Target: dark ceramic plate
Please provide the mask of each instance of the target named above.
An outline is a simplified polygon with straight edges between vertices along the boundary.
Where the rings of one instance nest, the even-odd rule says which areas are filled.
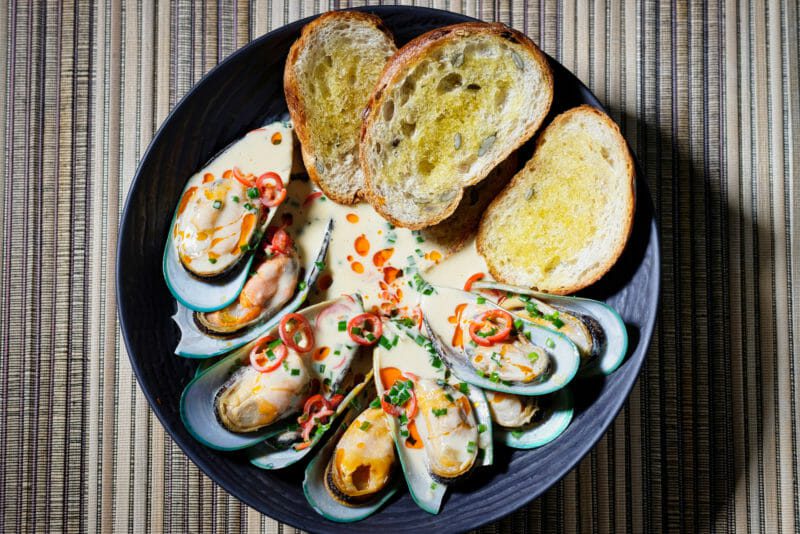
[[[502,517],[534,499],[563,477],[600,439],[624,403],[641,370],[656,316],[659,291],[659,259],[658,238],[651,200],[642,178],[637,180],[637,210],[633,234],[623,257],[603,280],[582,294],[607,301],[619,311],[629,330],[629,353],[624,364],[611,376],[576,388],[576,417],[564,434],[547,446],[533,451],[514,451],[498,447],[494,466],[449,492],[440,514],[432,516],[416,508],[407,492],[401,492],[380,511],[362,522],[342,525],[326,521],[308,506],[301,487],[303,465],[274,473],[255,468],[240,454],[227,454],[208,449],[190,436],[181,422],[178,410],[181,391],[194,374],[197,362],[172,355],[179,333],[170,318],[176,307],[162,277],[161,258],[172,213],[187,178],[218,151],[253,128],[286,111],[282,85],[283,64],[288,50],[309,18],[275,30],[240,49],[205,76],[175,108],[156,135],[142,161],[130,189],[121,224],[117,263],[117,293],[121,328],[135,374],[155,414],[180,447],[214,481],[248,505],[280,521],[310,531],[386,532],[413,529],[465,530]],[[400,45],[430,29],[473,19],[444,11],[406,7],[378,7],[366,9],[380,16],[394,33]],[[588,89],[566,69],[551,60],[555,76],[555,99],[551,116],[582,103],[602,107]],[[523,162],[530,154],[530,143],[526,154],[523,149]]]

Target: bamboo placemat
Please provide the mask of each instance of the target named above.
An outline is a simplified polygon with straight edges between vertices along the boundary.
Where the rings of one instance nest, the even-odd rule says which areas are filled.
[[[534,2],[435,1],[422,4],[507,23],[523,31],[577,75],[606,103],[642,162],[661,222],[663,287],[660,318],[644,373],[609,433],[575,471],[538,501],[483,531],[572,531],[757,530],[791,533],[800,529],[798,432],[800,420],[796,359],[800,350],[800,144],[799,23],[797,2],[684,2],[614,0]],[[344,4],[339,2],[138,2],[80,3],[0,2],[0,90],[2,278],[0,284],[0,530],[12,532],[52,531],[292,531],[244,506],[210,482],[167,437],[139,391],[119,337],[114,298],[115,243],[121,206],[139,159],[154,132],[174,104],[207,70],[252,38],[290,21]]]

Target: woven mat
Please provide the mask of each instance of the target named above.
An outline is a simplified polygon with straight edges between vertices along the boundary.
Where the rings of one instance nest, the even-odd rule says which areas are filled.
[[[659,213],[663,248],[663,292],[660,317],[646,367],[632,396],[608,434],[579,467],[538,501],[482,531],[567,531],[759,530],[789,533],[800,529],[798,435],[800,420],[796,359],[800,351],[800,175],[799,5],[792,0],[754,7],[735,0],[685,3],[621,0],[535,2],[435,1],[427,4],[509,24],[525,32],[583,80],[606,103],[641,160]],[[11,532],[51,531],[292,531],[242,505],[208,480],[169,439],[141,395],[119,337],[114,298],[115,243],[121,206],[139,159],[154,132],[176,101],[211,67],[252,38],[295,19],[344,4],[320,2],[124,2],[116,0],[108,4],[0,2],[0,71],[4,90],[0,91],[2,277],[0,281],[0,530]]]

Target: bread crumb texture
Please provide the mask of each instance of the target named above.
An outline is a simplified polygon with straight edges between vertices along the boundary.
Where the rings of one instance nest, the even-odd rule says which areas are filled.
[[[449,42],[436,48],[405,72],[401,79],[387,87],[377,122],[372,132],[368,154],[372,167],[379,176],[376,188],[389,197],[400,194],[419,205],[449,203],[466,183],[475,181],[476,175],[486,175],[481,169],[490,164],[522,135],[531,119],[530,111],[541,109],[549,103],[549,93],[543,89],[543,71],[527,49],[516,43],[491,35],[473,35],[468,38]]]
[[[484,249],[490,252],[488,260],[501,276],[515,283],[547,289],[556,289],[573,286],[582,279],[592,277],[597,270],[606,268],[609,258],[627,238],[629,213],[632,196],[626,147],[621,147],[615,133],[599,116],[592,113],[583,113],[546,130],[532,159],[488,213],[482,238]]]
[[[300,96],[311,128],[310,151],[316,155],[315,167],[320,171],[331,166],[358,165],[358,140],[361,124],[361,113],[367,102],[372,89],[389,57],[395,52],[393,42],[374,26],[340,21],[322,26],[318,29],[319,34],[309,41],[296,63],[295,70],[304,74],[297,77]]]

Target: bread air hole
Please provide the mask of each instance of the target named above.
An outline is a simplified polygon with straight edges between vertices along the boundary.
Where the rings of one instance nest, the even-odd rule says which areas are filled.
[[[425,176],[429,175],[432,171],[434,167],[433,163],[426,159],[422,159],[418,165],[418,169],[421,174]]]
[[[390,99],[385,102],[382,109],[384,121],[390,121],[394,114],[394,102]]]
[[[458,73],[453,72],[443,77],[439,82],[437,87],[437,91],[441,94],[449,92],[461,86],[463,81],[462,76]]]
[[[407,79],[402,84],[398,91],[397,97],[398,105],[403,106],[408,100],[415,88],[415,83],[412,79]]]
[[[401,130],[405,137],[410,137],[414,132],[416,128],[416,123],[409,123],[403,120],[400,124]]]
[[[508,89],[504,86],[499,86],[495,94],[495,101],[496,107],[502,107],[505,103],[508,97]]]
[[[606,162],[613,166],[614,163],[607,148],[602,146],[601,151],[601,155]]]

